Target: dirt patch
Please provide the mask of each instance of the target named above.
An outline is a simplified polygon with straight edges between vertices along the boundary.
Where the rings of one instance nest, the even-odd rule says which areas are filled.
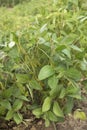
[[[52,124],[48,127],[46,128],[43,121],[42,120],[40,121],[36,124],[33,123],[27,126],[22,124],[16,127],[13,127],[12,130],[87,130],[87,121],[75,120],[71,117],[69,117],[65,120],[66,121],[62,123],[58,123],[54,125],[55,124]]]
[[[68,117],[65,121],[65,122],[61,124],[62,123],[57,124],[57,130],[87,130],[87,121],[76,120],[70,117]]]

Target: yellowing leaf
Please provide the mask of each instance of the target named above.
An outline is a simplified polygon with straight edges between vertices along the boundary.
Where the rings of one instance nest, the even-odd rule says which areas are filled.
[[[74,113],[74,118],[77,119],[86,120],[87,118],[86,114],[84,112],[76,110]]]

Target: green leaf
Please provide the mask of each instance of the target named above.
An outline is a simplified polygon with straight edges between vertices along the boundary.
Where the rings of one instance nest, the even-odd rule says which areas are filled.
[[[8,111],[6,115],[6,118],[4,119],[9,120],[13,117],[14,112],[12,108],[11,110]]]
[[[87,70],[87,62],[85,58],[84,58],[82,62],[81,60],[81,68],[84,72],[85,71]]]
[[[60,52],[65,49],[66,49],[66,46],[64,45],[57,45],[59,46],[55,49],[59,52]]]
[[[87,93],[87,79],[84,79],[82,82],[82,84],[84,87]]]
[[[19,113],[14,113],[14,114],[13,118],[16,123],[19,124],[22,122],[22,118],[23,119],[21,114]]]
[[[64,98],[64,97],[66,93],[66,92],[65,88],[62,88],[62,89],[59,96],[60,99]]]
[[[48,97],[47,98],[46,97],[42,106],[42,112],[45,112],[49,110],[51,106],[51,99],[52,98]]]
[[[78,46],[74,45],[71,45],[71,47],[72,49],[77,51],[82,52],[82,48],[81,50]]]
[[[56,76],[54,75],[48,79],[48,84],[51,89],[53,89],[57,86],[58,80]]]
[[[21,109],[22,105],[23,105],[23,101],[19,99],[16,99],[13,105],[13,110],[15,111],[19,111],[17,110]]]
[[[67,57],[71,59],[71,54],[69,49],[65,49],[61,51],[67,56]]]
[[[5,52],[0,50],[0,60],[4,59],[6,56]]]
[[[9,87],[11,88],[5,89],[2,93],[2,97],[6,99],[11,97],[11,96],[13,93],[13,87]]]
[[[78,0],[72,0],[74,1],[70,0],[68,1],[78,6]]]
[[[25,88],[23,84],[21,83],[16,83],[17,89],[19,88],[20,92],[23,94],[25,94]],[[19,96],[19,95],[18,94],[18,96]]]
[[[0,116],[7,114],[6,113],[6,108],[5,108],[2,106],[0,106]]]
[[[66,77],[67,75],[68,77],[73,79],[77,81],[81,79],[82,77],[82,76],[81,72],[74,68],[72,68],[68,69],[65,73]]]
[[[45,24],[41,27],[40,32],[40,33],[45,32],[43,31],[47,30],[47,24]]]
[[[78,99],[82,99],[81,94],[72,94],[67,96],[72,97]]]
[[[0,102],[0,105],[9,110],[11,109],[11,105],[9,101],[8,100],[4,100]]]
[[[86,64],[83,62],[81,62],[81,68],[84,72],[85,71],[87,70],[87,64]]]
[[[47,119],[45,119],[45,127],[49,127],[50,123],[51,122]]]
[[[63,112],[58,103],[58,102],[55,101],[53,107],[53,111],[56,116],[60,117],[64,117],[64,116]]]
[[[16,74],[16,78],[18,83],[27,83],[29,80],[29,75],[27,74]]]
[[[66,95],[67,95],[74,98],[79,99],[81,99],[81,91],[79,87],[80,86],[74,86],[70,85],[72,86],[67,87],[66,91]]]
[[[81,23],[85,21],[86,19],[87,21],[87,16],[85,17],[83,17],[80,21]]]
[[[69,35],[65,37],[64,38],[61,42],[62,44],[65,43],[67,45],[71,45],[75,40],[77,36],[77,35],[72,33],[72,34]]]
[[[20,95],[16,98],[26,101],[30,101],[29,100],[26,96]]]
[[[40,84],[35,80],[31,80],[30,83],[31,88],[37,90],[42,90],[42,88]]]
[[[42,114],[42,109],[41,108],[37,108],[32,111],[33,113],[36,117],[40,117]]]
[[[77,110],[74,112],[74,118],[76,119],[87,120],[87,117],[85,113],[81,111]]]
[[[72,97],[68,97],[67,100],[66,104],[64,106],[64,112],[66,115],[71,113],[72,109],[74,105],[74,101]]]
[[[28,84],[27,87],[29,91],[30,95],[33,101],[34,94],[33,96],[33,91]]]
[[[59,97],[57,96],[59,95],[61,90],[63,87],[62,85],[58,85],[50,91],[50,96],[53,98]]]
[[[41,69],[39,73],[38,78],[39,80],[43,80],[51,76],[56,72],[54,70],[50,65],[46,65],[42,68]]]
[[[57,117],[53,112],[49,111],[48,110],[47,115],[48,119],[51,121],[56,121],[54,122],[58,121],[58,118]]]

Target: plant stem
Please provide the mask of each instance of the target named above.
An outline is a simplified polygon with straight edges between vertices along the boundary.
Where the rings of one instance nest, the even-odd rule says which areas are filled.
[[[54,130],[57,130],[55,123],[53,121],[52,125],[53,123]]]

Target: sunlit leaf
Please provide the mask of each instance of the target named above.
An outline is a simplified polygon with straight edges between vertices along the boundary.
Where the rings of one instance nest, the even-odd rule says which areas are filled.
[[[46,97],[42,106],[42,112],[45,112],[49,110],[51,106],[51,99],[52,98],[48,97],[47,98]]]
[[[42,67],[39,73],[38,78],[39,80],[43,80],[51,76],[55,73],[54,69],[49,65],[45,65],[47,66]]]

